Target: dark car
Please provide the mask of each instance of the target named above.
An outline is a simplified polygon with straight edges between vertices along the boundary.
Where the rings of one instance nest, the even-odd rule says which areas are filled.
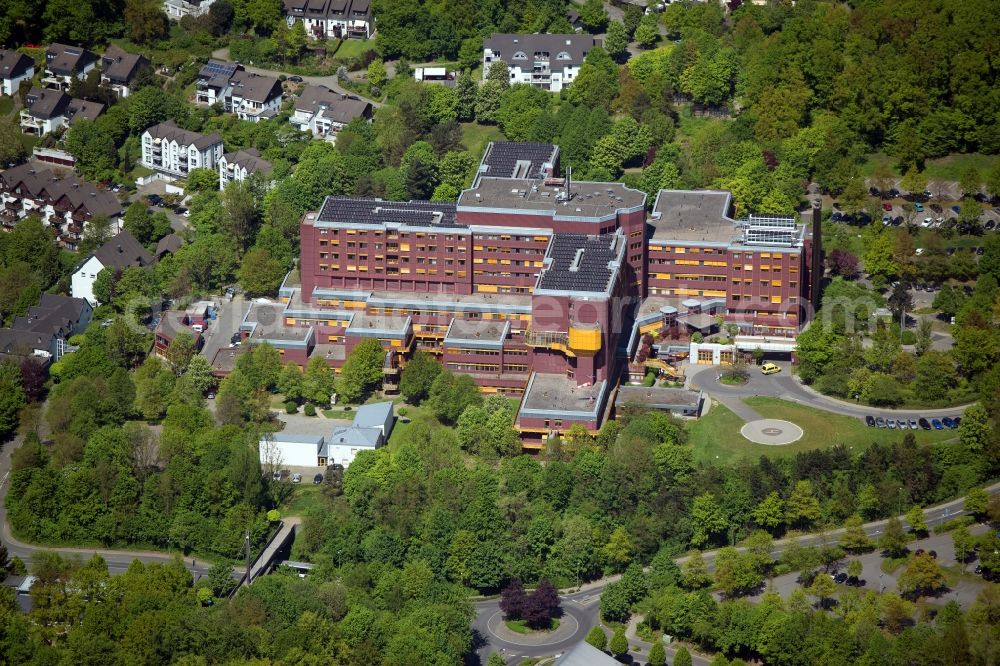
[[[931,424],[935,430],[943,430],[944,426],[942,422],[938,419],[932,419]]]
[[[313,481],[313,483],[317,485],[322,483],[323,479],[324,479],[324,475],[320,473],[318,473],[314,476]]]
[[[984,247],[976,247],[975,252],[976,254],[980,256],[984,254]]]
[[[231,343],[235,343],[241,341],[241,335],[238,331],[232,335],[231,338]]]
[[[886,426],[886,422],[884,418],[882,417],[877,417],[875,421],[878,428],[885,428]]]
[[[843,217],[842,213],[838,212],[840,211],[836,211],[831,214],[831,220],[834,221],[840,221]]]
[[[301,83],[303,82],[303,78],[302,77],[297,75],[289,76],[287,80],[293,82],[297,83]]]
[[[955,416],[952,420],[957,429],[960,425],[962,420],[961,417],[960,417]]]
[[[955,205],[950,208],[954,213],[958,214],[961,212],[961,208],[959,205]]]
[[[990,219],[986,221],[984,226],[986,230],[991,230],[996,227],[996,223],[994,220]]]
[[[881,194],[880,190],[874,186],[869,188],[869,192],[871,196],[880,196]]]
[[[154,194],[150,194],[145,197],[150,204],[159,205],[164,200],[158,195]]]
[[[843,584],[847,581],[848,577],[847,573],[842,572],[837,574],[834,578],[835,582],[839,584]]]
[[[895,226],[899,226],[903,224],[904,220],[905,219],[901,216],[896,216],[893,220],[893,225]]]
[[[174,212],[177,214],[183,215],[188,210],[186,207],[182,206],[178,206],[174,208]]]
[[[871,415],[866,415],[865,420],[866,424],[870,427],[875,427],[876,424],[875,417]]]
[[[941,419],[941,421],[944,426],[949,429],[953,429],[955,427],[954,423],[952,419],[948,417],[945,417]]]
[[[919,418],[918,423],[921,428],[925,430],[929,430],[932,428],[930,422],[925,418]]]

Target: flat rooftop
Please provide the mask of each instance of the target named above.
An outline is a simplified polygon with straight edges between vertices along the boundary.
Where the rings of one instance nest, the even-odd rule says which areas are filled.
[[[389,291],[366,291],[360,292],[348,289],[326,288],[315,288],[310,304],[298,303],[304,307],[322,310],[322,306],[312,304],[318,299],[328,299],[345,298],[349,300],[363,300],[371,307],[406,309],[408,305],[417,310],[473,311],[486,312],[514,312],[527,314],[531,313],[531,294],[510,294],[488,293],[461,294],[437,292]]]
[[[620,386],[615,402],[619,406],[628,403],[637,403],[651,407],[681,407],[696,408],[702,400],[701,392],[688,389],[657,387]]]
[[[329,361],[342,361],[346,359],[346,347],[342,344],[321,343],[316,345],[310,357],[319,356]]]
[[[521,403],[520,414],[527,416],[536,416],[545,414],[533,414],[528,412],[551,413],[555,414],[571,412],[588,414],[595,413],[600,409],[607,382],[602,382],[588,386],[578,386],[575,379],[567,377],[563,374],[544,374],[535,372],[532,376]]]
[[[605,293],[609,291],[619,269],[625,246],[625,237],[621,234],[588,235],[572,234],[556,234],[550,243],[546,260],[546,266],[539,275],[536,289]]]
[[[735,220],[729,216],[731,208],[731,195],[729,191],[713,190],[688,191],[684,190],[659,190],[652,213],[648,221],[653,228],[652,240],[697,241],[728,244],[739,234],[739,228]]]
[[[411,330],[411,321],[409,316],[397,315],[393,316],[385,315],[371,315],[360,311],[355,314],[346,330],[346,335],[365,336],[372,336],[376,334],[384,334],[396,337],[404,337]]]
[[[445,345],[461,346],[470,343],[493,343],[500,346],[506,338],[509,331],[509,321],[482,321],[459,319],[453,319],[449,327],[444,341]]]
[[[606,218],[621,210],[634,209],[644,206],[646,197],[645,193],[616,182],[572,182],[566,197],[566,184],[548,185],[542,180],[483,177],[476,187],[463,191],[458,202],[458,210],[499,209],[525,210],[551,214],[560,217]]]
[[[318,213],[307,213],[304,219],[304,223],[318,226],[342,224],[358,224],[385,225],[393,223],[404,226],[454,228],[460,226],[455,223],[455,204],[447,202],[414,201],[406,202],[385,201],[377,198],[334,196],[327,196]]]
[[[279,303],[269,304],[253,303],[244,322],[255,326],[249,338],[251,342],[275,341],[298,342],[305,343],[310,335],[310,328],[289,326],[284,323],[284,304]]]

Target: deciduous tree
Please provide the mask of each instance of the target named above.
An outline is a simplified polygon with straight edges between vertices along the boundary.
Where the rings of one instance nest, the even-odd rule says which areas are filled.
[[[363,399],[380,385],[382,378],[382,368],[386,353],[377,339],[367,339],[356,345],[348,356],[337,380],[337,392],[347,402],[356,402]]]

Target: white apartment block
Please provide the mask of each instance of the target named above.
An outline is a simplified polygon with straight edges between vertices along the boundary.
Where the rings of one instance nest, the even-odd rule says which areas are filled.
[[[494,34],[484,42],[484,72],[488,71],[491,64],[502,60],[509,68],[511,84],[528,84],[553,92],[558,92],[575,80],[588,52],[600,43],[592,36],[581,34]]]
[[[178,128],[171,120],[148,128],[142,135],[142,164],[148,168],[171,177],[186,177],[190,170],[198,168],[208,168],[215,169],[223,154],[223,141],[217,133],[206,135]]]
[[[271,163],[261,157],[258,151],[252,147],[231,153],[224,154],[218,163],[219,177],[219,190],[224,189],[231,181],[244,181],[254,173],[270,173],[272,168]]]

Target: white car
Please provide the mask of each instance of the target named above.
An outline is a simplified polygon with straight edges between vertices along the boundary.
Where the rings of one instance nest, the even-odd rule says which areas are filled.
[[[931,226],[933,222],[933,219],[929,217],[925,218],[921,224],[922,227],[926,228]]]

